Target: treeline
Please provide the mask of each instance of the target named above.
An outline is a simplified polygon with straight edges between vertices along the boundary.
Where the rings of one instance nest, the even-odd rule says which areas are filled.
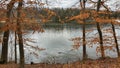
[[[67,20],[71,17],[75,16],[80,14],[80,9],[74,8],[64,8],[66,9],[62,8],[56,8],[50,9],[48,7],[47,9],[55,13],[55,15],[51,16],[50,21],[46,22],[49,23],[72,23],[76,24],[78,22],[73,20],[71,21],[65,21]],[[36,8],[32,8],[31,12],[29,10],[26,11],[26,12],[29,18],[31,15],[31,14],[34,10],[34,12],[37,14],[32,14],[32,15],[35,15],[33,17],[37,19],[40,19],[39,15],[42,15],[46,18],[49,16],[48,11],[44,10],[47,8]],[[112,12],[112,14],[110,14],[110,17],[115,18],[120,18],[120,12],[116,11],[117,12]],[[99,15],[105,17],[109,15],[103,14],[105,15]],[[89,11],[93,10],[95,9],[86,9]],[[29,9],[30,8],[25,8],[25,11],[27,9]]]
[[[49,10],[54,12],[56,14],[49,19],[52,20],[46,23],[76,23],[76,21],[71,21],[67,22],[66,20],[73,16],[75,16],[79,14],[80,13],[80,9],[76,9],[68,8],[65,9],[61,8],[52,8],[54,9],[49,9]],[[48,16],[46,15],[47,13],[46,9],[45,11],[44,8],[40,10],[38,10],[39,14],[43,14],[41,15]]]
[[[79,14],[80,13],[80,9],[66,8],[67,9],[59,8],[55,8],[51,9],[47,8],[47,10],[54,12],[56,14],[52,16],[51,15],[50,21],[46,22],[49,23],[76,23],[76,21],[71,21],[67,22],[66,20],[73,16],[75,16]],[[37,14],[32,14],[33,15],[35,15],[33,17],[37,19],[40,19],[40,15],[44,16],[44,18],[48,18],[49,14],[48,15],[48,11],[47,11],[46,12],[46,8],[38,8],[40,9],[36,8],[32,8],[31,10],[35,12]],[[32,15],[30,14],[33,12],[27,11],[31,9],[28,8],[25,8],[25,10],[27,13],[27,17],[30,17]]]
[[[55,15],[51,16],[52,17],[48,20],[51,20],[46,23],[72,23],[76,24],[77,22],[73,20],[71,21],[65,21],[67,20],[71,17],[78,15],[79,15],[80,11],[80,9],[74,8],[65,8],[67,9],[61,8],[55,8],[51,9],[47,8],[48,10],[49,10],[55,13]],[[41,19],[40,15],[44,16],[44,18],[47,18],[49,16],[48,11],[45,10],[46,8],[40,8],[30,7],[26,7],[28,8],[23,8],[24,13],[25,13],[27,18],[32,19],[33,18],[39,20]],[[120,18],[120,12],[116,11],[117,12],[112,12],[112,14],[110,14],[110,17],[115,18]],[[0,9],[1,13],[0,14],[0,18],[6,17],[4,16],[7,14],[4,13],[5,9],[4,8],[4,12],[2,9]],[[15,12],[16,12],[17,11],[13,9],[12,11]],[[107,15],[100,15],[105,17]],[[90,11],[93,9],[88,9]],[[15,14],[17,13],[13,13]]]
[[[65,9],[55,8],[53,9],[52,9],[57,15],[52,17],[51,20],[52,18],[52,22],[61,23],[76,23],[76,21],[69,21],[67,22],[66,20],[71,17],[78,15],[79,15],[80,11],[80,9],[75,9],[69,8]]]

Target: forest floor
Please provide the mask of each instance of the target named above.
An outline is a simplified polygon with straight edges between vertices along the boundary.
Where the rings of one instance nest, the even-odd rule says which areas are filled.
[[[120,58],[114,58],[110,59],[112,58],[106,58],[108,59],[105,59],[91,60],[82,61],[78,62],[80,61],[76,62],[67,64],[25,64],[25,68],[120,68]],[[18,64],[10,63],[8,64],[0,64],[0,68],[19,68],[19,65]]]

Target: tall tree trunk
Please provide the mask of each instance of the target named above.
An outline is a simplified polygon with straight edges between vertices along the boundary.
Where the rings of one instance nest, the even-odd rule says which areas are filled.
[[[83,31],[83,59],[84,61],[87,57],[86,48],[86,42],[85,37],[86,39],[85,31],[85,27],[86,23],[85,25],[85,19],[83,19],[83,23],[84,22],[82,25]],[[82,8],[81,14],[82,13],[86,12],[85,11],[85,4],[86,0],[81,1],[81,0],[80,1],[80,4]]]
[[[86,50],[86,42],[85,37],[86,39],[85,30],[85,22],[84,20],[83,27],[83,59],[84,61],[87,57]]]
[[[115,30],[115,26],[114,26],[113,22],[111,22],[113,34],[115,45],[116,43],[116,48],[118,57],[120,57],[119,47],[117,39]],[[111,19],[110,14],[108,14],[108,18]]]
[[[113,35],[115,40],[116,48],[118,56],[119,57],[120,57],[119,48],[116,35],[115,28],[114,24],[112,23],[111,22],[113,33]]]
[[[16,44],[17,46],[16,40],[17,42],[17,35],[15,30],[15,47],[14,45],[15,51],[14,49],[15,53],[15,63],[17,63],[17,48]]]
[[[96,21],[97,29],[99,34],[100,44],[101,54],[101,58],[105,58],[104,48],[103,43],[102,32],[100,28],[100,24],[97,22]],[[97,5],[97,12],[99,12],[101,4],[101,0],[98,0]]]
[[[7,63],[8,57],[7,59],[8,53],[8,46],[9,34],[9,30],[5,31],[4,33],[2,45],[2,52],[1,59],[3,63]]]
[[[23,41],[21,27],[21,19],[20,21],[21,17],[21,13],[22,7],[23,2],[22,4],[23,0],[19,0],[18,8],[17,15],[18,19],[17,17],[17,26],[18,26],[17,30],[19,41],[19,46],[20,58],[20,68],[24,68],[24,50]]]
[[[101,31],[99,23],[97,21],[96,25],[97,23],[97,29],[99,34],[100,44],[101,54],[101,58],[104,58],[105,56],[104,51],[103,40],[102,35],[102,31]]]
[[[119,47],[117,39],[115,30],[115,26],[114,26],[113,22],[111,22],[113,34],[115,45],[116,43],[116,48],[118,57],[120,57]],[[111,19],[110,14],[108,14],[108,18]]]
[[[2,46],[2,51],[1,60],[5,63],[7,63],[8,58],[7,60],[8,52],[8,47],[9,33],[9,28],[8,30],[4,32]],[[6,23],[9,23],[10,20],[9,20],[13,6],[14,6],[15,0],[11,0],[9,4],[7,6],[7,15],[6,13],[8,20],[7,18]],[[8,27],[8,24],[7,25]]]

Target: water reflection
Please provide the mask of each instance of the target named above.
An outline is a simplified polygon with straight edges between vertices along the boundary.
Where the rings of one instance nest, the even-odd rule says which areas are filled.
[[[67,26],[60,28],[62,27],[51,28],[47,29],[49,28],[45,28],[45,32],[43,33],[28,34],[31,36],[27,36],[35,39],[36,39],[37,43],[36,43],[39,47],[46,48],[46,50],[44,51],[39,52],[40,57],[38,58],[40,59],[39,62],[49,62],[47,63],[51,62],[49,63],[57,62],[55,63],[59,62],[57,63],[61,62],[62,63],[70,62],[80,59],[82,59],[82,46],[78,49],[80,50],[75,50],[71,51],[73,43],[73,42],[68,39],[70,39],[76,37],[82,37],[82,26],[80,25],[81,26],[67,27],[69,26],[65,27]],[[95,44],[88,44],[87,42],[87,52],[88,58],[96,59],[100,57],[100,53],[97,54],[96,51],[96,47],[99,46],[99,42]],[[86,40],[91,40],[93,38],[99,37],[99,36],[97,32],[96,26],[94,25],[90,25],[86,26],[86,31],[89,31],[87,32],[86,33]],[[106,50],[106,56],[115,57],[117,57],[117,53],[115,52]],[[111,28],[112,27],[108,24],[109,25],[100,26],[104,28],[101,29],[103,30],[107,28]],[[109,33],[107,33],[108,36],[111,36],[111,34]],[[93,47],[89,47],[89,45],[93,45]],[[103,33],[104,36],[106,33]]]
[[[50,27],[46,26],[44,26],[45,32],[43,33],[37,33],[37,32],[33,34],[33,32],[31,31],[26,35],[24,35],[24,38],[31,38],[37,43],[27,42],[27,43],[34,46],[41,48],[45,48],[47,50],[40,51],[30,48],[32,47],[26,46],[25,47],[25,61],[26,63],[30,63],[31,61],[37,63],[41,62],[54,63],[67,63],[79,60],[83,59],[82,58],[82,46],[77,50],[70,50],[73,49],[72,44],[73,46],[73,41],[68,40],[75,37],[82,37],[82,25],[75,25],[73,26],[64,26],[51,28],[51,25]],[[89,44],[89,42],[87,42],[87,50],[86,48],[87,52],[88,58],[96,59],[100,57],[100,53],[97,54],[96,51],[96,47],[99,46],[99,42],[95,44]],[[88,41],[94,38],[99,37],[97,30],[95,25],[87,25],[86,28],[86,40]],[[106,50],[106,52],[105,50],[106,56],[115,57],[117,57],[117,53],[115,52]],[[111,28],[111,26],[109,25],[103,25],[105,26],[100,26],[102,27],[102,31],[104,31],[104,29]],[[103,35],[113,36],[112,35],[111,33],[103,33]],[[119,29],[116,29],[116,31],[118,37],[120,33]],[[37,56],[31,53],[34,52],[38,54]],[[10,52],[14,53],[13,52],[14,51],[10,51],[9,50],[9,54],[11,54]],[[13,38],[14,38],[13,34],[10,34],[13,36],[9,36]],[[91,45],[93,45],[93,47],[88,47]],[[14,61],[14,56],[13,56],[14,54],[12,56],[12,57]],[[8,49],[11,50],[11,48]],[[12,55],[8,56],[11,57],[11,56]],[[108,44],[103,44],[106,45]],[[14,48],[12,49],[14,50]],[[19,55],[19,52],[18,53]],[[18,58],[19,60],[19,57]]]

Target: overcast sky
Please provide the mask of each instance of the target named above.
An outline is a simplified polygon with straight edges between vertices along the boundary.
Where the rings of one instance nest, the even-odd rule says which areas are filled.
[[[33,1],[40,1],[41,3],[45,3],[44,7],[55,8],[68,8],[75,7],[80,8],[79,5],[80,7],[79,0],[30,0]],[[120,10],[120,0],[107,0],[107,2],[105,2],[105,5],[109,7],[111,11],[112,10],[113,11]],[[92,8],[90,7],[95,8],[93,2],[92,4],[88,2],[90,1],[88,0],[87,0],[86,7],[88,8]],[[24,0],[24,3],[26,3],[27,1],[31,1],[29,0]],[[5,2],[8,3],[9,3],[10,0],[9,0],[7,1]],[[92,1],[96,1],[98,0],[94,0]],[[25,6],[27,6],[26,4]],[[5,0],[2,0],[3,1]],[[102,9],[103,9],[103,8],[102,7]],[[1,0],[0,0],[0,1],[1,1]]]
[[[38,0],[40,1],[46,4],[46,5],[43,6],[47,7],[45,6],[52,8],[59,8],[57,7],[64,8],[68,8],[75,7],[80,8],[79,5],[80,7],[79,0]],[[110,7],[110,10],[115,11],[120,9],[120,0],[107,0],[105,3],[106,7],[107,5],[109,9]],[[95,8],[93,3],[90,3],[89,0],[87,0],[86,7],[88,8],[92,8],[90,7]],[[91,0],[96,2],[99,0]],[[46,3],[47,1],[47,5]],[[103,9],[102,7],[101,9]]]

